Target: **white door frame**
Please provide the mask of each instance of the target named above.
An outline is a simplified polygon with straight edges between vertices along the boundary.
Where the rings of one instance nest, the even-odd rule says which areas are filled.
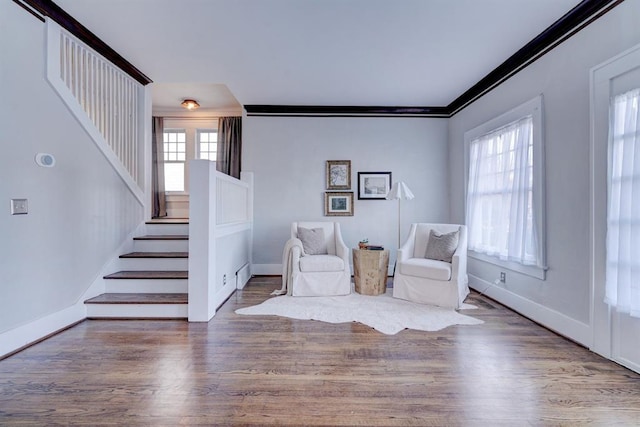
[[[620,316],[604,302],[605,292],[606,263],[607,183],[609,112],[610,99],[614,94],[613,80],[640,67],[640,44],[589,70],[590,72],[590,136],[590,158],[591,180],[590,184],[591,200],[590,224],[591,286],[591,312],[590,321],[592,332],[591,350],[607,358],[640,373],[640,360],[630,360],[621,355],[618,339]]]

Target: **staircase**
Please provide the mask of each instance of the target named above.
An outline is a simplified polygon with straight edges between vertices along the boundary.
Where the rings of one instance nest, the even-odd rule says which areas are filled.
[[[87,318],[93,319],[104,318],[146,319],[165,318],[188,318],[188,219],[176,220],[153,220],[146,223],[147,235],[134,237],[134,251],[120,256],[120,271],[104,276],[106,293],[84,301],[87,308]]]

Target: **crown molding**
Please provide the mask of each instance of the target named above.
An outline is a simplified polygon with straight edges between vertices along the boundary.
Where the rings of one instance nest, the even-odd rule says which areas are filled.
[[[406,117],[448,117],[449,115],[445,107],[381,106],[315,106],[293,105],[245,105],[244,107],[248,116],[260,116],[315,117],[395,117],[399,116]]]
[[[624,1],[625,0],[584,0],[572,9],[524,46],[447,106],[450,115],[452,116],[517,73],[596,20]]]
[[[479,98],[493,89],[590,24],[623,2],[625,0],[584,0],[576,6],[448,105],[444,106],[325,106],[299,105],[244,105],[248,116],[328,117],[451,117]],[[48,17],[52,19],[143,85],[151,83],[149,78],[51,0],[12,0],[37,18]]]
[[[447,106],[417,106],[413,107],[387,106],[368,107],[364,106],[314,106],[276,105],[244,105],[248,116],[322,117],[451,117],[499,85],[605,14],[625,0],[584,0],[576,6],[511,56]]]

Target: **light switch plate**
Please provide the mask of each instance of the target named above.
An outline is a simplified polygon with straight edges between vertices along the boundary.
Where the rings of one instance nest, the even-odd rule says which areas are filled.
[[[12,215],[16,215],[27,214],[28,212],[28,203],[27,199],[11,199],[11,213]]]

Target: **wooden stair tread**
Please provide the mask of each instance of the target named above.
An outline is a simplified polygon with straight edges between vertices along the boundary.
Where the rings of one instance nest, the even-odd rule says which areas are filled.
[[[146,220],[146,224],[189,224],[189,218],[157,218],[159,219],[154,219],[147,221]]]
[[[120,255],[120,258],[188,258],[188,252],[132,252],[126,254]]]
[[[138,236],[133,238],[135,240],[188,240],[188,235],[146,235],[142,236]]]
[[[104,279],[188,279],[188,271],[121,271],[104,276]]]
[[[188,294],[184,293],[106,293],[84,301],[87,304],[188,304]]]

